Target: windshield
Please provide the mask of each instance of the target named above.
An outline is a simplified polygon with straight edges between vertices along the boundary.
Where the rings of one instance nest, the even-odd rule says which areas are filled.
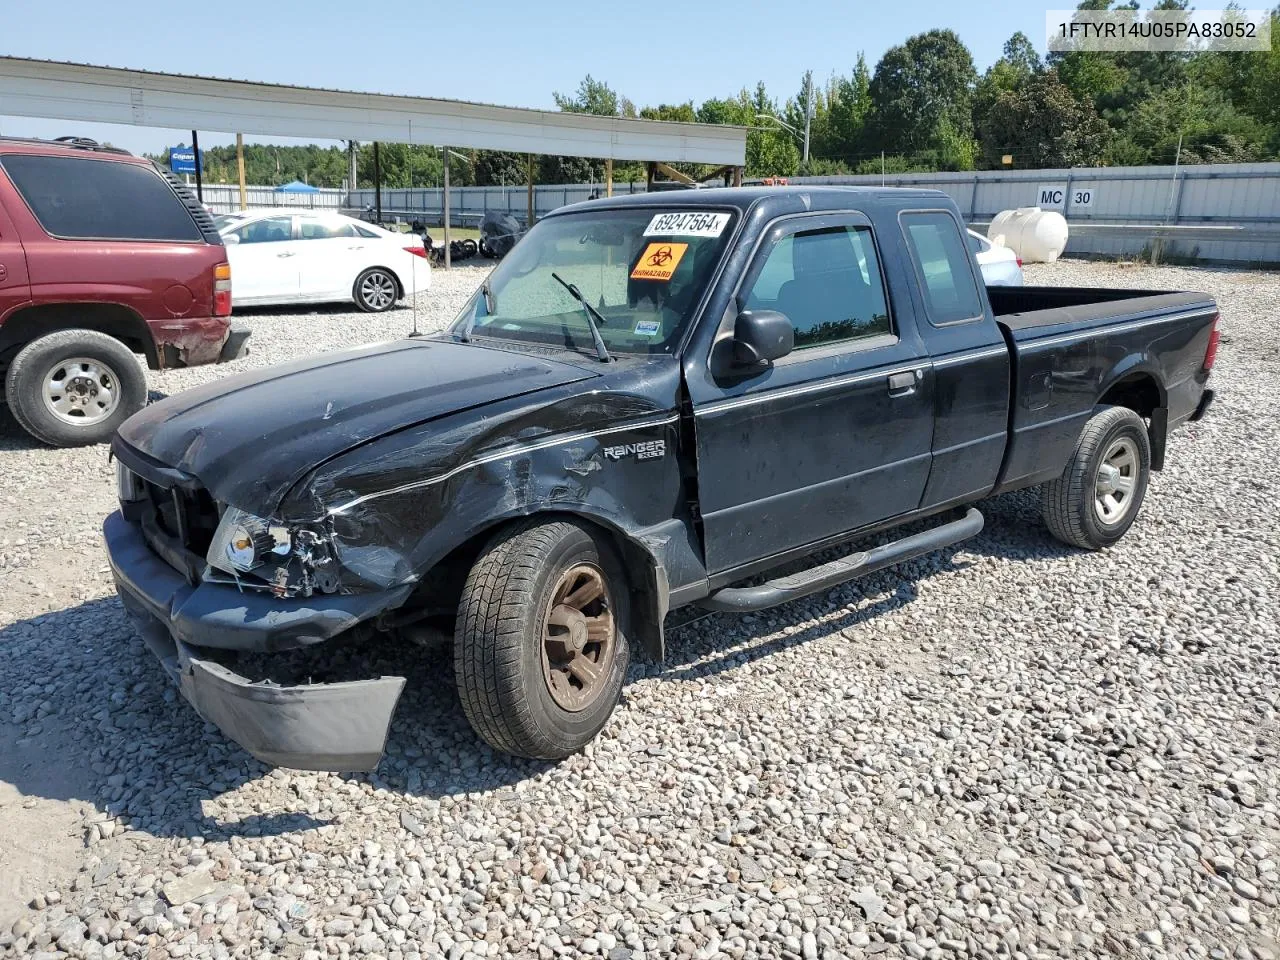
[[[597,312],[596,322],[609,353],[656,354],[672,352],[690,321],[732,231],[736,213],[714,210],[616,208],[552,217],[538,223],[490,274],[487,293],[478,292],[457,320],[452,332],[459,333],[474,316],[472,335],[555,344],[592,353],[596,350],[585,309],[565,286],[571,283]]]

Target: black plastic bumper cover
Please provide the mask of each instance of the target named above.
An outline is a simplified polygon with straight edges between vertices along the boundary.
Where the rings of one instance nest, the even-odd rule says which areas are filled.
[[[1196,422],[1202,419],[1213,401],[1215,393],[1213,389],[1205,389],[1195,410],[1189,418],[1189,422]]]
[[[383,752],[390,722],[405,681],[400,677],[286,687],[244,678],[193,649],[193,645],[249,650],[278,650],[327,639],[388,607],[397,606],[409,588],[377,594],[324,598],[322,608],[211,584],[195,587],[148,549],[139,529],[115,512],[103,525],[117,592],[140,633],[197,712],[260,761],[273,765],[344,772],[374,770]],[[279,628],[286,634],[283,642],[272,633]]]
[[[223,363],[230,362],[242,358],[248,354],[248,347],[247,342],[251,334],[251,329],[244,325],[232,323],[228,336],[221,349],[217,363]]]

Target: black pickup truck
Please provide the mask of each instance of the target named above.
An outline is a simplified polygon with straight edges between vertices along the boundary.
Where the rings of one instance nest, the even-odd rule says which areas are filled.
[[[1116,543],[1134,521],[1173,426],[1204,415],[1217,340],[1217,307],[1206,294],[1081,288],[983,288],[955,204],[933,190],[818,188],[704,190],[602,200],[566,207],[538,223],[494,271],[449,328],[436,335],[332,353],[226,378],[149,406],[122,425],[114,441],[121,509],[104,523],[119,596],[169,673],[201,715],[266,763],[317,769],[369,770],[379,761],[403,677],[292,683],[271,666],[318,644],[433,628],[451,635],[461,703],[474,729],[496,749],[527,757],[563,758],[596,736],[617,702],[633,649],[661,659],[667,611],[690,603],[718,611],[749,611],[784,602],[978,534],[984,520],[972,503],[1001,492],[1040,484],[1048,530],[1072,546],[1097,549]],[[739,585],[820,550],[912,522],[910,535],[755,585]]]

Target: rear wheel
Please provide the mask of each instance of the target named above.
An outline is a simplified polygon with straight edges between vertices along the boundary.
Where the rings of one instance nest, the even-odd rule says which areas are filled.
[[[383,312],[392,308],[399,297],[399,284],[394,275],[387,269],[375,267],[363,271],[357,278],[353,287],[353,298],[360,309],[366,312]]]
[[[54,446],[73,446],[107,441],[123,421],[145,405],[147,393],[145,374],[132,352],[115,338],[92,330],[61,330],[32,341],[17,354],[9,368],[5,385],[6,399],[17,422],[37,439]]]
[[[1042,487],[1042,512],[1050,532],[1065,543],[1087,549],[1103,549],[1120,540],[1136,519],[1148,485],[1151,455],[1147,426],[1136,413],[1127,407],[1100,407],[1083,428],[1071,458],[1060,477]]]
[[[602,730],[619,698],[629,662],[626,595],[619,566],[608,548],[574,523],[556,522],[517,526],[497,536],[471,569],[460,603],[455,638],[455,671],[464,712],[476,732],[496,749],[518,756],[557,760],[580,750]]]

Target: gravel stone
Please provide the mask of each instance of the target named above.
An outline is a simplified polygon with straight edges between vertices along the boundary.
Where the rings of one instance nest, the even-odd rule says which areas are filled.
[[[115,507],[112,468],[102,447],[51,451],[32,442],[0,411],[0,935],[0,956],[219,959],[268,955],[307,960],[492,956],[648,958],[1177,956],[1276,957],[1280,930],[1280,509],[1280,273],[1060,261],[1027,267],[1029,283],[1207,290],[1220,300],[1223,336],[1209,417],[1177,431],[1133,530],[1107,552],[1064,549],[1043,530],[1033,490],[985,501],[986,528],[977,539],[772,611],[670,621],[667,664],[634,663],[623,701],[598,741],[558,765],[512,760],[482,746],[457,709],[450,651],[384,643],[323,651],[325,672],[407,677],[382,766],[367,777],[266,769],[200,719],[173,689],[121,610],[101,547],[100,522]],[[242,364],[151,373],[153,393],[170,394],[250,368],[407,334],[411,310],[372,315],[330,308],[246,312],[253,354]],[[483,266],[435,272],[432,292],[418,299],[420,330],[439,330],[482,280]],[[203,896],[182,891],[198,874]]]

